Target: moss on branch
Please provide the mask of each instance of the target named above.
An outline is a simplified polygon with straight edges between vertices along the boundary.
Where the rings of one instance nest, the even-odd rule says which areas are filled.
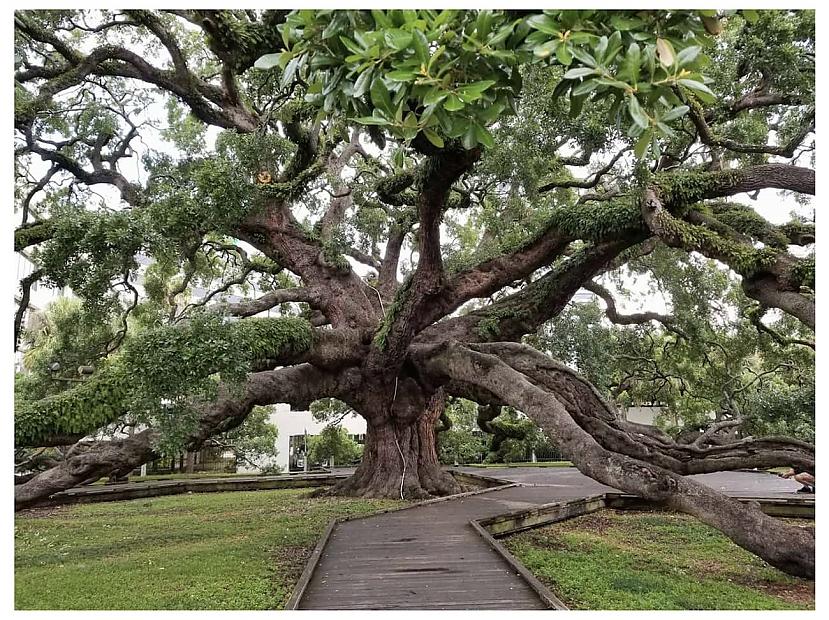
[[[239,385],[254,361],[266,359],[287,359],[310,349],[313,343],[313,330],[309,322],[301,318],[257,318],[227,323],[219,317],[206,314],[183,326],[166,326],[146,331],[134,337],[125,345],[123,353],[111,359],[90,379],[57,395],[36,401],[21,403],[15,414],[15,446],[35,446],[52,436],[89,434],[129,413],[137,417],[147,413],[146,409],[160,408],[162,399],[205,399],[216,392],[205,388],[216,385],[217,376],[227,383]]]

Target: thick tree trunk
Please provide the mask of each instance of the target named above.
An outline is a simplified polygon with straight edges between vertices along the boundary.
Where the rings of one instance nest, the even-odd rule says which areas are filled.
[[[185,473],[193,475],[194,471],[196,452],[190,451],[186,451],[185,468]]]
[[[386,418],[379,424],[375,424],[368,418],[367,432],[362,461],[352,477],[336,485],[330,490],[331,494],[379,498],[414,499],[426,499],[433,496],[442,496],[460,492],[461,487],[450,474],[443,470],[438,458],[435,425],[445,407],[445,396],[442,389],[429,398],[421,414],[413,421]]]

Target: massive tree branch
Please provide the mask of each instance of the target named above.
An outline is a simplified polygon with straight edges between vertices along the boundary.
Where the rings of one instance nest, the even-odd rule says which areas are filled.
[[[814,578],[814,534],[782,523],[762,513],[758,507],[743,504],[701,484],[678,475],[667,469],[603,447],[592,434],[580,426],[567,406],[573,404],[573,397],[562,399],[567,393],[563,384],[558,391],[536,384],[526,375],[492,354],[474,351],[457,343],[450,343],[417,357],[418,365],[434,376],[466,382],[487,390],[503,401],[521,410],[537,423],[583,473],[603,483],[688,513],[719,529],[738,544],[759,555],[769,563],[792,574]],[[530,349],[529,356],[534,357],[538,354]]]
[[[804,263],[786,252],[755,248],[749,243],[723,237],[710,229],[675,218],[666,210],[660,197],[652,188],[643,193],[642,210],[643,218],[650,230],[668,245],[698,252],[727,264],[743,276],[742,287],[746,294],[766,306],[779,308],[798,318],[814,330],[815,324],[815,313],[814,300],[799,292],[801,285],[805,282],[801,267]]]
[[[763,153],[788,158],[792,157],[797,147],[801,144],[808,134],[815,130],[815,109],[811,109],[804,117],[804,123],[800,130],[795,134],[787,144],[778,146],[743,144],[730,139],[716,137],[706,121],[704,112],[695,101],[691,101],[689,115],[698,132],[700,139],[704,144],[724,148],[734,152],[747,153]]]
[[[84,55],[72,48],[53,34],[19,12],[15,16],[15,22],[19,31],[33,40],[55,46],[68,61],[65,65],[40,74],[35,77],[47,77],[47,81],[39,89],[36,96],[15,114],[15,126],[21,129],[29,125],[37,114],[57,94],[81,83],[90,75],[108,75],[136,79],[156,86],[177,96],[190,107],[194,115],[206,123],[226,128],[233,128],[241,132],[249,132],[257,129],[258,121],[253,113],[240,104],[235,104],[224,90],[208,83],[190,72],[183,73],[184,67],[178,66],[172,71],[163,70],[153,66],[138,54],[119,46],[103,45]]]
[[[305,364],[251,375],[246,382],[241,397],[237,394],[225,394],[216,402],[204,408],[193,430],[189,432],[184,444],[188,450],[196,449],[211,436],[230,430],[242,423],[254,406],[285,402],[299,409],[307,408],[313,400],[328,396],[337,396],[350,389],[354,389],[359,377],[351,373],[329,373]],[[84,441],[73,446],[60,464],[15,487],[15,510],[25,508],[56,493],[87,481],[108,475],[113,472],[125,473],[159,456],[155,448],[160,435],[153,429],[147,429],[128,438],[96,441]]]
[[[402,364],[405,350],[415,334],[431,322],[424,316],[435,295],[439,294],[444,278],[440,244],[440,222],[451,186],[480,158],[480,149],[470,150],[443,150],[439,154],[429,156],[417,174],[418,197],[417,204],[419,227],[419,255],[417,267],[406,286],[398,291],[393,307],[387,314],[375,340],[376,346],[368,359],[368,367],[375,372]]]

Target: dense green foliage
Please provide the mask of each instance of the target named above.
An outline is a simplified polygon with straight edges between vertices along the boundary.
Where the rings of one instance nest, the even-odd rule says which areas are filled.
[[[268,420],[272,412],[272,407],[256,406],[240,425],[233,429],[212,438],[210,442],[232,450],[237,460],[237,464],[241,464],[254,467],[264,473],[269,474],[276,474],[281,473],[281,467],[275,463],[278,452],[276,445],[278,434],[278,428]]]
[[[337,425],[329,424],[317,435],[310,437],[308,441],[308,463],[326,463],[330,466],[345,466],[350,465],[359,460],[362,454],[362,447],[350,435],[347,430]]]
[[[586,103],[613,98],[609,119],[618,119],[622,109],[630,116],[630,136],[641,136],[637,150],[642,155],[655,135],[674,135],[669,124],[689,111],[674,90],[681,86],[710,102],[715,97],[699,72],[709,60],[702,50],[711,44],[709,34],[719,30],[715,11],[550,11],[518,18],[509,11],[406,10],[354,12],[300,10],[290,15],[280,31],[286,50],[261,57],[255,65],[262,69],[280,68],[283,87],[300,78],[308,84],[306,99],[321,108],[324,115],[339,111],[365,125],[382,127],[393,136],[412,141],[420,132],[436,147],[444,147],[444,138],[459,139],[467,150],[480,144],[491,148],[496,142],[487,128],[505,112],[516,112],[515,100],[522,91],[521,67],[533,62],[557,65],[567,69],[552,97],[570,93],[574,114]]]
[[[134,422],[151,422],[161,430],[165,438],[161,449],[167,451],[180,447],[195,423],[194,404],[216,397],[219,377],[231,388],[241,384],[254,361],[300,353],[311,347],[312,335],[308,321],[298,318],[253,319],[241,322],[227,322],[221,315],[201,313],[183,325],[157,327],[138,332],[127,340],[121,353],[105,360],[98,371],[82,384],[70,383],[67,389],[41,399],[29,397],[26,392],[32,389],[36,394],[44,389],[35,377],[24,377],[16,385],[19,400],[15,417],[15,436],[18,443],[31,446],[44,434],[87,434],[128,414]],[[50,355],[53,351],[48,342],[43,345]],[[63,306],[59,305],[55,311],[60,318]],[[47,376],[42,381],[56,382]],[[36,341],[34,351],[41,351]]]

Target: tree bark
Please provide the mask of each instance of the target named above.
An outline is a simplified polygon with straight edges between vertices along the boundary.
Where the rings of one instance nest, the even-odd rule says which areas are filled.
[[[185,473],[190,474],[194,473],[195,460],[196,452],[192,451],[187,451],[185,461]]]
[[[353,476],[330,489],[329,494],[379,498],[414,499],[425,499],[435,496],[442,496],[460,492],[461,487],[450,474],[442,469],[437,453],[436,424],[445,408],[445,395],[442,388],[428,398],[419,415],[391,417],[387,416],[367,415],[367,433],[362,460]]]
[[[672,471],[617,451],[607,449],[589,432],[577,423],[578,415],[571,411],[567,391],[559,394],[546,385],[542,386],[495,355],[478,352],[457,343],[450,343],[418,356],[418,365],[435,376],[447,377],[487,390],[498,399],[523,411],[560,445],[565,454],[581,472],[602,483],[693,515],[722,532],[740,546],[759,556],[770,564],[790,574],[813,579],[815,572],[815,532],[787,525],[763,513],[757,505],[747,505]],[[528,361],[544,356],[537,351],[524,347]],[[522,345],[509,345],[514,350]]]

